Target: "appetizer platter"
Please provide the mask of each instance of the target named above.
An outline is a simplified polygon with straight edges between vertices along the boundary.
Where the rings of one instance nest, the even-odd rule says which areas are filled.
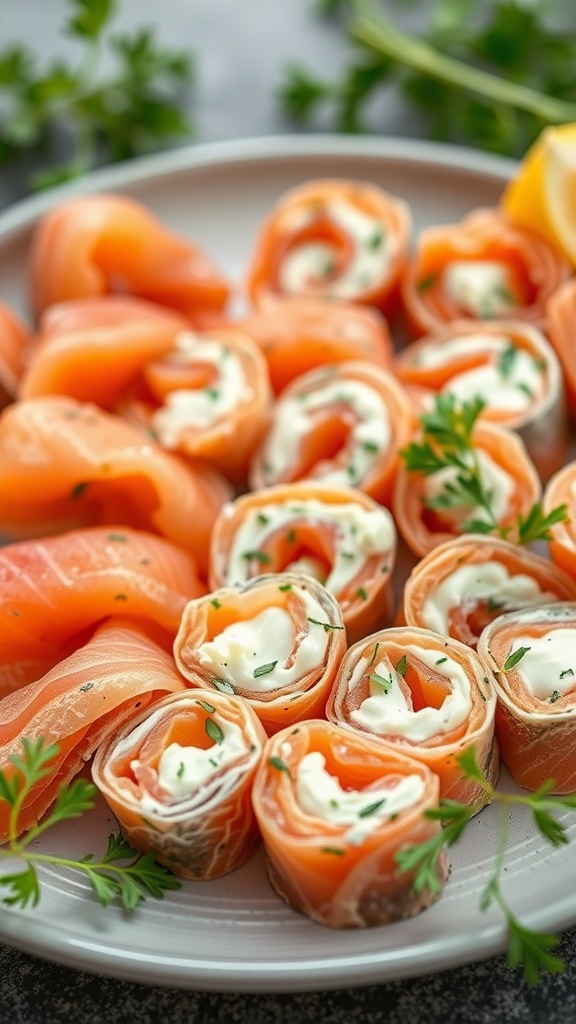
[[[253,140],[197,147],[95,173],[81,182],[19,204],[0,217],[0,294],[11,312],[0,380],[7,397],[0,427],[0,530],[15,564],[35,565],[36,585],[59,563],[72,579],[86,540],[103,552],[86,594],[74,587],[52,600],[59,614],[38,619],[24,654],[6,641],[0,676],[0,749],[27,733],[19,725],[63,719],[62,684],[41,639],[50,630],[69,688],[69,715],[43,789],[22,812],[21,828],[30,828],[52,803],[60,781],[93,777],[101,795],[79,821],[61,820],[32,840],[28,852],[67,860],[102,855],[119,822],[132,845],[178,867],[182,882],[133,907],[95,898],[88,880],[59,862],[38,864],[41,898],[22,906],[0,904],[0,939],[65,964],[137,981],[219,991],[300,991],[380,982],[432,972],[501,953],[509,946],[510,918],[544,934],[576,923],[575,869],[569,842],[548,843],[506,768],[500,768],[493,736],[496,695],[474,649],[482,628],[471,619],[452,632],[445,592],[432,622],[425,620],[432,585],[453,589],[444,560],[454,503],[413,473],[427,439],[417,431],[419,414],[430,415],[447,379],[500,377],[488,413],[478,425],[495,481],[511,467],[519,482],[510,502],[514,517],[486,507],[476,540],[457,540],[460,577],[468,589],[493,586],[490,620],[498,622],[496,596],[513,579],[576,608],[568,542],[555,533],[556,561],[507,542],[517,528],[520,541],[542,536],[564,497],[539,504],[545,484],[571,456],[558,358],[540,337],[549,295],[571,287],[568,263],[538,239],[538,290],[519,263],[517,230],[494,234],[493,214],[516,168],[505,160],[434,144],[325,136]],[[227,760],[223,734],[235,736],[239,804],[210,820],[188,859],[165,829],[157,786],[146,793],[146,807],[159,828],[142,826],[132,797],[149,773],[146,756],[191,719]],[[383,897],[354,901],[365,848],[383,850],[391,833],[396,844],[439,843],[440,819],[421,816],[440,800],[466,801],[471,808],[462,837],[434,859],[426,893],[409,871],[382,911]],[[298,819],[290,787],[305,750],[324,751],[308,762],[310,815],[317,814],[316,792],[327,785],[333,807],[364,789],[373,799],[357,811],[346,871],[342,847],[327,839],[302,867],[268,810],[275,800]],[[459,312],[489,322],[517,317],[511,330],[479,329],[481,353],[470,362],[464,345],[472,331],[451,314],[437,284],[450,242],[437,239],[438,226],[459,222],[464,235],[476,221],[498,254],[514,252],[505,282],[483,254],[480,276],[497,307],[478,312],[478,286],[460,263],[450,281]],[[319,344],[287,347],[290,298],[310,276],[333,283],[331,305],[347,306],[349,336],[325,326]],[[297,443],[320,408],[349,402],[353,459],[314,480],[314,457]],[[430,716],[411,732],[411,742],[379,745],[372,736],[376,693],[405,693],[405,675]],[[576,613],[519,616],[514,656],[488,633],[486,654],[514,689],[532,620],[568,628]],[[268,679],[287,652],[283,631],[289,613],[297,620],[306,667],[303,680],[287,669],[276,696]],[[251,411],[221,438],[210,423],[226,413],[234,378],[247,381]],[[247,666],[227,671],[246,632],[246,609],[261,622]],[[145,685],[115,697],[119,666],[149,665]],[[175,395],[200,386],[206,399],[192,430]],[[504,876],[493,883],[504,805],[510,797]],[[448,661],[467,695],[448,709],[442,663]],[[458,742],[453,747],[430,738],[443,705]],[[436,406],[468,438],[482,409],[473,406],[466,424],[447,403]],[[575,814],[566,804],[553,809],[568,841],[576,836]],[[96,251],[116,295],[105,298],[89,257]],[[291,238],[284,267],[273,271],[279,225]],[[570,667],[561,663],[553,703],[569,700]],[[111,360],[105,327],[119,324],[123,342]],[[397,791],[388,813],[380,781],[388,772]],[[320,205],[334,215],[315,237],[312,223]],[[336,275],[329,250],[346,250],[346,273]],[[317,317],[318,295],[301,300],[309,324]],[[433,323],[439,341],[427,354],[420,339]],[[205,378],[198,384],[195,349],[201,333]],[[73,253],[67,273],[57,243],[61,232]],[[270,319],[279,307],[283,327],[270,345]],[[106,458],[95,457],[95,433],[109,438]],[[363,200],[351,213],[338,182]],[[27,356],[22,334],[35,320],[36,337]],[[350,821],[343,810],[327,827],[331,836]],[[42,451],[36,476],[27,475],[31,449]],[[474,752],[464,781],[457,750]],[[337,788],[324,768],[345,761]],[[130,257],[119,267],[115,254],[122,234]],[[377,390],[382,418],[364,416]],[[0,862],[0,874],[19,870],[15,857]],[[187,770],[183,760],[172,769],[174,788]],[[196,853],[209,836],[211,844],[200,870]],[[375,458],[390,432],[389,462]],[[558,302],[549,329],[562,335]],[[286,455],[301,460],[301,472],[288,472]],[[194,262],[195,291],[181,284]],[[149,565],[157,560],[165,566],[160,584]],[[409,274],[402,265],[422,237]],[[42,698],[25,697],[41,677]],[[130,548],[130,574],[123,571],[123,549]],[[461,713],[468,699],[472,710],[466,728]],[[487,562],[495,579],[478,581]],[[86,305],[81,317],[73,306],[77,294]],[[284,547],[271,534],[280,521]],[[310,669],[319,650],[323,673]],[[484,896],[491,883],[503,901]],[[332,352],[328,372],[319,351]],[[297,535],[308,540],[287,554]],[[418,766],[407,753],[423,750]],[[88,708],[109,701],[94,717]],[[526,399],[538,393],[536,413]]]

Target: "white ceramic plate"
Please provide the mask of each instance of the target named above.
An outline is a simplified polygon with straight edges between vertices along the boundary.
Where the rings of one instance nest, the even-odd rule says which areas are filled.
[[[298,991],[374,983],[433,972],[500,953],[507,942],[500,912],[479,912],[479,896],[490,874],[500,813],[493,807],[483,810],[451,853],[452,874],[439,901],[418,917],[398,924],[362,931],[331,932],[285,907],[268,884],[261,853],[241,870],[213,883],[189,883],[160,902],[150,900],[129,917],[116,907],[100,908],[81,879],[55,870],[42,871],[42,900],[35,910],[14,911],[0,907],[0,939],[19,948],[76,967],[136,981],[219,991]],[[25,261],[31,230],[39,214],[70,192],[113,190],[129,193],[150,205],[163,220],[202,244],[239,283],[260,220],[284,189],[312,177],[337,176],[370,179],[406,198],[414,211],[416,227],[456,219],[473,207],[496,203],[512,164],[474,152],[415,142],[325,137],[283,137],[197,147],[98,172],[80,184],[18,204],[0,217],[0,295],[26,311]],[[576,864],[571,846],[553,850],[537,835],[528,815],[513,810],[504,883],[506,898],[523,921],[534,929],[559,930],[576,922]],[[50,852],[77,856],[105,849],[106,835],[116,827],[110,813],[101,805],[78,823],[51,830],[42,842]],[[576,830],[573,818],[565,821],[573,838]]]

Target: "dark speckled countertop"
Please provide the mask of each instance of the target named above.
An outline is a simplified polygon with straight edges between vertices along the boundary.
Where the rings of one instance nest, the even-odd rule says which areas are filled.
[[[55,964],[0,945],[0,1024],[156,1024],[164,1020],[176,1024],[282,1024],[347,1024],[379,1022],[398,1024],[565,1024],[576,1021],[576,929],[563,934],[560,951],[568,966],[565,975],[545,978],[537,989],[531,989],[499,958],[430,976],[369,987],[297,994],[235,995],[171,989],[109,979]],[[190,112],[198,127],[198,142],[286,133],[292,129],[282,120],[274,103],[274,93],[284,61],[297,58],[309,63],[314,59],[327,75],[342,66],[346,51],[340,34],[325,27],[313,17],[311,0],[198,0],[121,0],[120,28],[153,23],[164,43],[190,47],[198,56],[198,85],[190,99]],[[2,5],[0,43],[26,42],[46,59],[62,54],[65,46],[57,34],[65,16],[66,0],[23,0]],[[419,137],[420,125],[393,94],[380,112],[382,132],[390,135]],[[22,176],[5,171],[0,181],[0,209],[24,195]],[[254,58],[254,41],[266,38],[266,43]],[[404,11],[405,21],[414,15]]]

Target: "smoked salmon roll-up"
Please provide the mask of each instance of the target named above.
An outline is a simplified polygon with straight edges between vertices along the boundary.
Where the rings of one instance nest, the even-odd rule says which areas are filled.
[[[0,301],[0,408],[12,401],[16,396],[20,379],[24,371],[28,347],[31,340],[31,332],[16,313],[5,303]]]
[[[49,306],[66,300],[99,296],[115,292],[128,293],[177,310],[196,322],[221,314],[229,298],[230,288],[228,281],[200,246],[170,230],[145,205],[125,195],[96,194],[69,198],[42,216],[33,235],[29,259],[31,303],[36,317]]]
[[[502,613],[550,603],[576,600],[576,581],[551,561],[528,548],[497,537],[473,534],[451,539],[435,548],[422,558],[412,570],[404,586],[402,616],[407,625],[431,630],[476,648],[479,637],[485,627]]]
[[[330,485],[353,486],[365,492],[382,504],[389,505],[399,458],[398,452],[409,442],[417,422],[408,394],[389,371],[364,361],[354,360],[316,369],[295,379],[278,397],[273,408],[270,426],[263,441],[252,462],[248,481],[253,490],[282,483],[314,479]]]
[[[109,734],[97,750],[92,767],[92,778],[118,820],[121,830],[131,847],[143,853],[153,853],[155,858],[178,876],[196,880],[216,879],[238,868],[251,857],[260,843],[260,834],[251,803],[252,786],[267,735],[248,703],[238,697],[201,690],[170,694],[139,715],[134,716],[115,734]]]
[[[209,586],[213,589],[241,584],[263,573],[302,572],[317,579],[336,599],[340,607],[349,643],[389,623],[393,615],[394,601],[392,572],[396,554],[396,529],[390,512],[359,490],[307,482],[279,485],[241,496],[224,506],[215,521],[210,544]]]
[[[172,350],[144,365],[139,382],[118,406],[118,411],[127,418],[146,427],[163,448],[212,466],[225,475],[236,487],[244,487],[250,462],[266,431],[273,398],[266,362],[257,345],[246,335],[236,329],[221,328],[208,332],[183,332],[178,335]]]
[[[18,398],[25,398],[53,394],[68,395],[82,401],[93,401],[101,407],[113,411],[117,403],[138,377],[143,365],[171,350],[179,333],[190,327],[188,321],[175,312],[134,297],[108,295],[101,297],[78,299],[56,304],[42,314],[30,357],[18,389]]]
[[[367,735],[381,743],[399,748],[402,752],[425,763],[440,779],[440,797],[473,806],[485,802],[486,793],[476,780],[464,778],[457,757],[474,750],[476,761],[490,782],[496,784],[500,762],[494,738],[495,693],[479,656],[465,644],[429,630],[408,626],[379,631],[350,647],[342,662],[326,710],[328,719],[345,728]]]
[[[432,473],[408,468],[407,464],[401,464],[396,475],[392,505],[395,520],[406,543],[412,552],[420,557],[451,538],[470,531],[470,523],[479,524],[472,532],[511,533],[517,529],[520,516],[526,517],[541,497],[542,487],[537,471],[526,450],[524,443],[516,433],[488,422],[476,422],[473,435],[473,450],[464,454],[464,465],[473,469],[473,487],[462,496],[458,480],[469,477],[453,465]],[[475,503],[480,496],[484,500]]]
[[[79,773],[108,733],[114,734],[125,720],[167,694],[185,689],[185,683],[177,671],[172,656],[133,625],[112,618],[102,625],[89,641],[39,679],[0,700],[0,769],[9,780],[18,772],[11,759],[19,753],[22,736],[31,742],[42,739],[45,745],[57,744],[58,750],[50,765],[50,772],[37,780],[23,804],[18,817],[19,826],[24,833],[45,814],[53,802],[61,785],[67,784]],[[8,839],[10,808],[6,801],[0,801],[0,844]]]
[[[546,305],[550,297],[570,274],[569,266],[560,253],[530,229],[516,226],[499,209],[483,208],[473,211],[458,223],[430,227],[423,230],[416,241],[415,253],[408,265],[402,281],[403,306],[410,329],[415,337],[437,331],[447,323],[464,318],[476,320],[507,319],[526,321],[544,330],[547,324]]]
[[[339,606],[329,592],[312,577],[288,573],[260,575],[243,585],[215,590],[205,597],[190,601],[185,608],[174,644],[174,656],[180,672],[194,686],[239,694],[253,708],[268,734],[302,719],[323,716],[327,698],[346,647],[346,635]]]
[[[563,794],[576,791],[576,603],[570,601],[502,614],[482,632],[477,650],[493,676],[497,695],[496,730],[504,763],[518,786],[535,791],[548,780],[554,780],[553,792]]]
[[[273,390],[276,395],[296,377],[317,367],[352,359],[361,359],[390,368],[393,361],[393,342],[386,320],[378,310],[351,302],[290,296],[277,298],[270,307],[253,311],[238,324],[259,346],[266,360]]]
[[[439,780],[424,764],[363,736],[322,720],[311,720],[283,730],[267,741],[253,788],[253,803],[266,851],[268,872],[273,887],[290,906],[322,925],[336,929],[373,927],[408,918],[424,910],[437,898],[449,872],[444,852],[437,862],[437,892],[427,887],[415,893],[413,871],[400,871],[396,856],[405,848],[437,838],[442,828],[439,821],[425,817],[426,811],[438,808]]]
[[[0,416],[0,531],[15,539],[38,536],[88,525],[123,523],[161,535],[183,547],[193,555],[201,573],[207,569],[207,548],[213,523],[220,508],[231,492],[229,484],[215,471],[203,467],[186,465],[176,457],[167,453],[142,432],[116,415],[100,410],[97,406],[61,396],[50,396],[19,401],[6,408]]]
[[[541,477],[545,480],[565,462],[568,445],[568,421],[562,372],[559,361],[550,343],[538,328],[522,322],[501,320],[484,322],[458,321],[409,345],[398,353],[395,366],[397,376],[422,409],[430,408],[436,394],[451,393],[460,403],[479,397],[484,401],[482,418],[513,430],[520,434]]]
[[[562,521],[556,522],[550,527],[548,544],[551,557],[555,563],[569,574],[572,578],[576,578],[576,460],[571,460],[547,482],[544,492],[542,505],[545,513],[550,514],[556,508],[565,506],[566,512],[566,518]]]
[[[556,352],[562,368],[569,407],[572,419],[576,419],[576,279],[572,278],[557,289],[551,297],[547,305],[547,311],[548,339]]]
[[[404,201],[369,182],[340,179],[317,179],[294,187],[281,196],[263,224],[255,245],[248,271],[247,288],[249,297],[256,308],[265,308],[280,296],[293,296],[336,299],[373,306],[387,312],[395,306],[400,277],[405,268],[412,225],[410,210]]]
[[[161,537],[124,527],[97,527],[64,532],[54,536],[0,546],[0,697],[36,679],[86,641],[86,632],[94,629],[103,619],[122,613],[141,623],[146,632],[151,628],[158,637],[163,630],[169,651],[178,630],[182,613],[188,601],[206,592],[200,581],[195,562],[187,552]]]

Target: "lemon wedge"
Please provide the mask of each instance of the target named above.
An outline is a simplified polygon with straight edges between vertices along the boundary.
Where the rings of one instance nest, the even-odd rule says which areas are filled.
[[[572,265],[576,267],[576,122],[564,125],[548,127],[540,135],[522,161],[518,172],[504,191],[501,202],[502,207],[514,223],[535,230],[563,253]]]

